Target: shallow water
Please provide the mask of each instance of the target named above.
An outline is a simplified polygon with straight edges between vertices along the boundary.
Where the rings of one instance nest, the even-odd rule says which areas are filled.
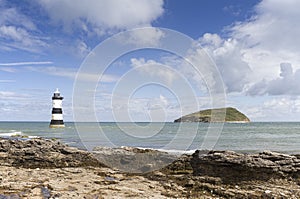
[[[231,123],[225,123],[222,129],[220,125],[215,126],[204,123],[110,123],[79,123],[65,122],[66,128],[49,128],[49,122],[0,122],[0,137],[6,137],[13,135],[35,136],[47,138],[56,138],[69,145],[90,150],[96,146],[108,146],[112,147],[125,146],[131,146],[145,148],[151,148],[174,152],[187,152],[191,153],[197,149],[233,150],[243,152],[254,152],[268,150],[290,153],[300,153],[300,123],[296,122],[273,122]]]

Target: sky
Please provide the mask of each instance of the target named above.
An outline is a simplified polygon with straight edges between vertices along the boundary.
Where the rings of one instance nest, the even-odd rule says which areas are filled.
[[[300,20],[300,0],[234,0],[230,1],[224,0],[90,0],[83,1],[74,0],[0,0],[0,121],[50,121],[52,104],[51,97],[58,87],[64,97],[63,108],[65,121],[73,121],[74,112],[79,108],[74,106],[74,98],[78,97],[76,90],[78,83],[87,82],[81,95],[93,96],[93,101],[85,100],[91,104],[98,121],[172,121],[185,114],[212,107],[212,82],[222,83],[224,89],[222,91],[226,98],[225,105],[234,107],[244,113],[253,121],[300,121]],[[112,63],[101,73],[83,71],[91,56],[95,55],[100,59],[108,59],[114,53],[108,49],[106,53],[94,53],[117,34],[122,44],[133,42],[137,45],[158,47],[134,50],[114,58]],[[185,57],[159,48],[160,42],[169,36],[163,30],[170,30],[186,36],[194,41]],[[201,71],[197,75],[189,61],[198,60],[200,65],[206,62],[200,55],[204,51],[216,68]],[[175,40],[174,45],[181,46],[180,41]],[[144,28],[148,31],[136,32]],[[221,78],[216,80],[216,75]]]

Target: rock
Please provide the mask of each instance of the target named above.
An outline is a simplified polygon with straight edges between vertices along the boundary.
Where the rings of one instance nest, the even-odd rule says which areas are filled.
[[[185,155],[187,154],[183,155],[170,164],[161,170],[165,173],[168,174],[189,174],[193,173],[192,166],[191,168],[190,161],[192,157],[191,155]]]
[[[193,187],[195,185],[195,181],[190,179],[185,185],[185,187]]]
[[[269,194],[273,191],[267,190],[266,189],[264,193]]]
[[[95,156],[98,160],[111,168],[113,168],[127,172],[134,173],[143,173],[148,172],[162,168],[167,165],[171,163],[178,158],[178,156],[169,154],[168,153],[155,150],[147,149],[142,149],[131,147],[112,148],[106,147],[96,147],[92,150]]]
[[[153,164],[147,164],[139,168],[140,171],[144,173],[147,172],[154,170],[153,169]]]
[[[91,154],[89,152],[80,150],[75,148],[69,147],[57,141],[56,141],[37,138],[28,140],[8,139],[0,139],[0,165],[20,167],[29,168],[55,168],[68,167],[91,166],[99,166],[97,167],[106,166],[101,163]]]
[[[242,181],[261,180],[263,181],[271,179],[292,177],[296,178],[300,176],[299,167],[294,164],[300,160],[296,156],[288,155],[267,151],[257,154],[242,154],[231,151],[212,151],[205,155],[200,155],[198,150],[192,155],[191,164],[193,171],[194,175],[206,175],[210,176],[219,177],[226,183],[237,183]]]
[[[52,140],[6,140],[0,139],[0,174],[1,178],[0,189],[0,198],[10,199],[15,198],[202,198],[206,199],[213,198],[300,198],[299,166],[300,160],[298,155],[288,155],[267,151],[257,154],[242,154],[230,151],[197,151],[192,155],[183,155],[178,159],[166,153],[153,150],[146,150],[127,147],[113,149],[98,147],[96,152],[102,157],[111,158],[111,166],[120,166],[123,162],[125,168],[133,167],[139,171],[148,172],[143,174],[129,173],[105,167],[99,167],[99,162],[93,155],[87,152],[72,148]],[[176,160],[165,168],[151,172],[148,171],[164,166],[159,163],[166,160]],[[68,164],[76,167],[62,168]]]
[[[51,196],[51,191],[47,188],[49,187],[41,187],[41,193],[44,199],[45,198],[50,198]]]
[[[1,194],[0,195],[0,199],[21,199],[21,197],[16,194],[8,195],[9,196]]]
[[[125,164],[129,164],[133,161],[137,159],[133,156],[124,156],[123,158],[122,156],[120,162],[123,166]]]

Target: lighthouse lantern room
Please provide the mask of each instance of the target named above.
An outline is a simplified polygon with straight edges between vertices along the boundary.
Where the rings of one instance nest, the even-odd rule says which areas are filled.
[[[52,118],[50,124],[50,128],[54,128],[65,127],[63,120],[62,103],[63,97],[59,95],[61,94],[57,88],[52,97],[52,102],[53,106],[52,111]]]

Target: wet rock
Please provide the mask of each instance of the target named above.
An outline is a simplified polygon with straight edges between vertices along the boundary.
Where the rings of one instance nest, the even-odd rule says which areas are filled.
[[[199,154],[199,151],[196,151],[193,155],[191,162],[191,167],[192,165],[194,175],[206,175],[210,176],[219,177],[226,183],[235,183],[243,181],[258,180],[264,181],[273,178],[299,177],[299,168],[298,164],[299,160],[296,156],[283,154],[267,151],[257,154],[244,154],[238,153],[231,151],[212,151],[206,154]]]

